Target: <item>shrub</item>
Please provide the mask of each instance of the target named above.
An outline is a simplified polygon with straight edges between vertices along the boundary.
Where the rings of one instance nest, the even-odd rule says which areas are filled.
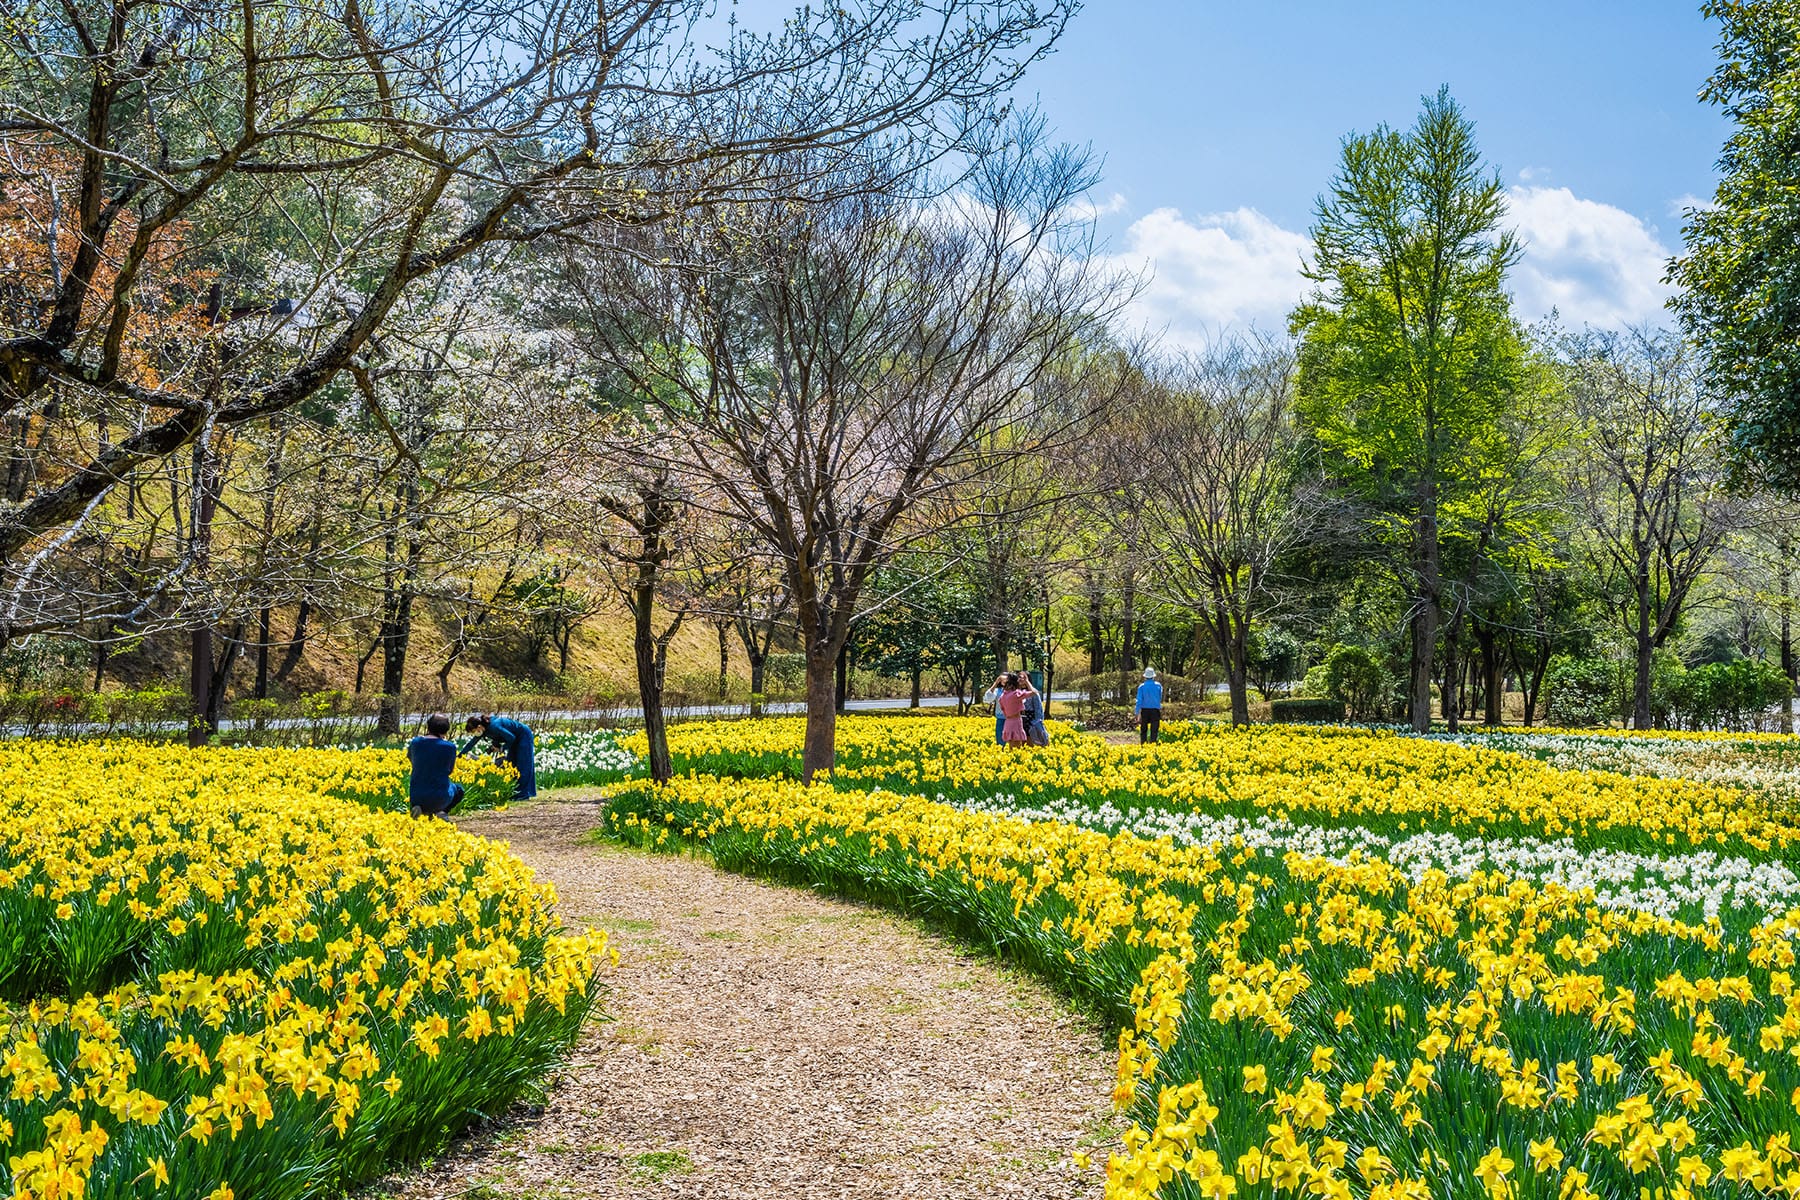
[[[1340,644],[1330,650],[1324,662],[1326,695],[1344,704],[1353,720],[1366,720],[1378,717],[1391,702],[1396,678],[1372,651],[1360,646]]]
[[[1693,729],[1722,727],[1736,731],[1754,729],[1768,710],[1791,694],[1791,685],[1784,672],[1775,664],[1746,659],[1708,664],[1683,673],[1673,691],[1675,715],[1680,724]]]
[[[1330,698],[1286,698],[1270,701],[1270,716],[1272,721],[1279,723],[1314,723],[1342,721],[1347,713],[1344,701]]]
[[[1609,723],[1620,710],[1621,696],[1619,672],[1614,664],[1604,659],[1557,656],[1546,671],[1543,685],[1550,724],[1568,727],[1584,727]]]
[[[1327,672],[1324,663],[1310,667],[1295,695],[1300,698],[1325,698],[1328,694]]]

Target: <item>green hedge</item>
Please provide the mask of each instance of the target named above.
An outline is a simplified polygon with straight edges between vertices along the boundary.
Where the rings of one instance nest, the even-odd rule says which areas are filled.
[[[1315,723],[1344,721],[1346,714],[1346,706],[1341,700],[1326,698],[1285,698],[1273,700],[1270,705],[1270,716],[1272,721],[1278,723]]]

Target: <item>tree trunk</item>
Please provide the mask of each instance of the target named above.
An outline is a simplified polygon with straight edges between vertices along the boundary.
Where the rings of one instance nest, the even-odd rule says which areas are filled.
[[[1122,677],[1133,672],[1138,666],[1136,652],[1136,599],[1135,572],[1128,570],[1123,583],[1121,616],[1122,632],[1120,665]]]
[[[1494,630],[1478,626],[1476,635],[1480,649],[1483,674],[1484,708],[1484,723],[1492,728],[1504,724],[1503,706],[1504,684],[1498,647],[1498,636]]]
[[[1233,725],[1243,727],[1250,723],[1248,709],[1247,624],[1232,622],[1229,643],[1222,655],[1225,662]]]
[[[649,749],[649,763],[652,780],[666,784],[672,777],[672,766],[662,702],[663,683],[657,662],[657,645],[653,630],[654,570],[647,582],[640,573],[633,605],[635,666]]]
[[[275,671],[275,680],[284,682],[298,664],[303,654],[307,640],[312,609],[311,600],[303,597],[297,608],[294,630],[290,638],[282,661]]]
[[[1542,683],[1546,674],[1550,656],[1546,653],[1541,655],[1533,665],[1528,683],[1522,678],[1521,685],[1525,695],[1525,725],[1530,728],[1534,723],[1535,706],[1541,693]]]
[[[217,665],[213,668],[208,690],[206,713],[206,728],[215,734],[220,728],[223,699],[227,691],[230,678],[242,649],[243,624],[239,622],[226,634]]]
[[[651,778],[658,783],[667,783],[673,776],[662,701],[664,681],[662,665],[666,655],[666,642],[659,644],[654,628],[654,608],[660,568],[668,552],[663,536],[673,515],[670,501],[663,489],[667,480],[660,480],[642,493],[642,513],[636,529],[641,539],[629,601],[633,617],[634,660],[648,746]]]
[[[213,631],[210,618],[204,612],[190,635],[190,693],[191,703],[188,740],[189,748],[203,747],[217,727],[209,723],[216,719],[216,705],[212,697],[213,655]],[[210,554],[210,533],[216,509],[219,465],[204,439],[194,442],[193,467],[194,504],[192,535],[195,545],[194,563],[196,576],[204,577]]]
[[[1090,677],[1096,677],[1103,673],[1105,666],[1105,652],[1102,637],[1102,598],[1096,574],[1090,569],[1084,573],[1084,584],[1087,594],[1087,623]]]
[[[272,609],[265,605],[258,614],[257,664],[253,694],[255,699],[263,700],[268,698],[270,675],[270,661],[272,629]]]
[[[766,667],[766,654],[748,651],[750,684],[750,716],[757,717],[762,716],[765,691]]]
[[[921,708],[922,696],[922,667],[915,664],[911,672],[910,708],[915,710]]]
[[[842,713],[849,697],[849,649],[847,641],[839,650],[836,656],[834,706],[836,712]]]
[[[1453,620],[1445,632],[1445,645],[1442,692],[1440,708],[1448,730],[1452,734],[1459,732],[1460,725],[1462,672],[1463,666],[1460,654],[1460,619]]]
[[[354,694],[361,695],[364,689],[367,665],[382,646],[383,640],[378,634],[369,647],[358,660],[353,686]]]
[[[1634,729],[1645,730],[1652,727],[1651,701],[1651,683],[1653,664],[1653,642],[1646,633],[1636,637],[1634,674],[1632,724]]]
[[[210,688],[212,675],[213,631],[210,624],[204,623],[190,631],[190,714],[188,734],[188,747],[195,748],[206,746],[208,739],[207,714],[211,706]]]
[[[1788,681],[1788,687],[1782,702],[1782,733],[1794,733],[1795,656],[1791,632],[1792,598],[1791,540],[1784,534],[1778,541],[1778,586],[1780,601],[1780,661],[1783,672]]]
[[[715,626],[718,638],[719,662],[718,697],[722,701],[727,697],[729,690],[729,642],[730,622],[717,622]]]
[[[1415,610],[1412,621],[1412,656],[1408,704],[1409,720],[1414,733],[1427,733],[1431,726],[1431,690],[1434,674],[1434,655],[1441,617],[1440,594],[1440,550],[1436,509],[1435,457],[1429,450],[1419,491],[1420,505],[1415,553]],[[1432,443],[1431,419],[1428,415],[1427,445]]]
[[[1233,726],[1249,725],[1248,704],[1248,618],[1233,611],[1222,590],[1214,588],[1211,613],[1202,613],[1199,624],[1206,629],[1226,676]]]
[[[1412,645],[1408,711],[1411,728],[1418,733],[1428,732],[1431,724],[1430,702],[1433,679],[1433,649],[1437,634],[1435,612],[1422,604],[1411,620]]]
[[[830,775],[835,765],[835,734],[837,719],[837,694],[835,684],[837,654],[821,639],[806,648],[806,726],[803,750],[802,779],[809,785],[820,772]]]
[[[1632,727],[1641,730],[1649,729],[1652,723],[1651,710],[1651,685],[1654,644],[1651,628],[1651,609],[1647,566],[1641,564],[1635,590],[1636,626],[1633,635],[1635,653],[1632,708]]]
[[[404,691],[405,668],[410,642],[413,597],[410,579],[396,599],[391,621],[385,622],[381,640],[383,667],[377,729],[378,734],[393,736],[400,732],[402,695]]]

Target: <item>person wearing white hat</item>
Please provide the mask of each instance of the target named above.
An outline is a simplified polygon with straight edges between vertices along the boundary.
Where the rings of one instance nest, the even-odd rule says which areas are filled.
[[[1136,715],[1141,745],[1158,742],[1163,698],[1163,686],[1158,682],[1154,667],[1147,667],[1136,693]]]

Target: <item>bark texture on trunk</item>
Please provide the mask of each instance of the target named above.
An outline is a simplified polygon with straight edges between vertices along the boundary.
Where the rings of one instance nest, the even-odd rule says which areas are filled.
[[[202,612],[190,635],[190,683],[191,705],[188,735],[188,747],[197,748],[206,745],[212,733],[216,732],[217,703],[213,693],[213,630],[210,616]],[[197,576],[203,577],[208,566],[212,525],[216,512],[219,484],[219,463],[203,438],[195,442],[192,461],[194,490],[191,535],[194,545],[194,568]]]
[[[1084,584],[1087,600],[1086,614],[1089,658],[1089,676],[1094,677],[1101,675],[1105,668],[1105,652],[1102,637],[1102,599],[1098,577],[1092,569],[1084,571]]]
[[[1501,726],[1504,718],[1503,707],[1504,683],[1502,673],[1497,632],[1484,626],[1476,630],[1483,676],[1484,723],[1491,727]]]
[[[766,655],[752,653],[750,657],[749,665],[750,685],[750,715],[754,717],[762,715],[764,702],[766,678]]]
[[[1794,704],[1795,658],[1791,629],[1792,591],[1791,541],[1784,535],[1777,542],[1778,563],[1777,576],[1780,604],[1779,646],[1781,666],[1789,685],[1782,703],[1783,733],[1794,733]]]
[[[1408,704],[1409,723],[1415,732],[1429,732],[1432,723],[1431,694],[1434,677],[1434,659],[1441,615],[1440,576],[1440,553],[1433,468],[1428,463],[1421,495],[1414,568],[1416,590],[1412,623],[1412,656]]]
[[[658,662],[657,641],[653,627],[654,578],[648,584],[640,583],[636,590],[633,606],[634,630],[634,659],[649,748],[648,760],[652,779],[665,784],[672,778],[672,763],[667,741],[666,722],[662,702],[662,680]]]
[[[808,649],[806,665],[806,687],[807,711],[803,750],[802,778],[809,785],[819,773],[831,774],[835,767],[835,733],[838,715],[836,684],[836,656],[828,645],[816,645]]]

